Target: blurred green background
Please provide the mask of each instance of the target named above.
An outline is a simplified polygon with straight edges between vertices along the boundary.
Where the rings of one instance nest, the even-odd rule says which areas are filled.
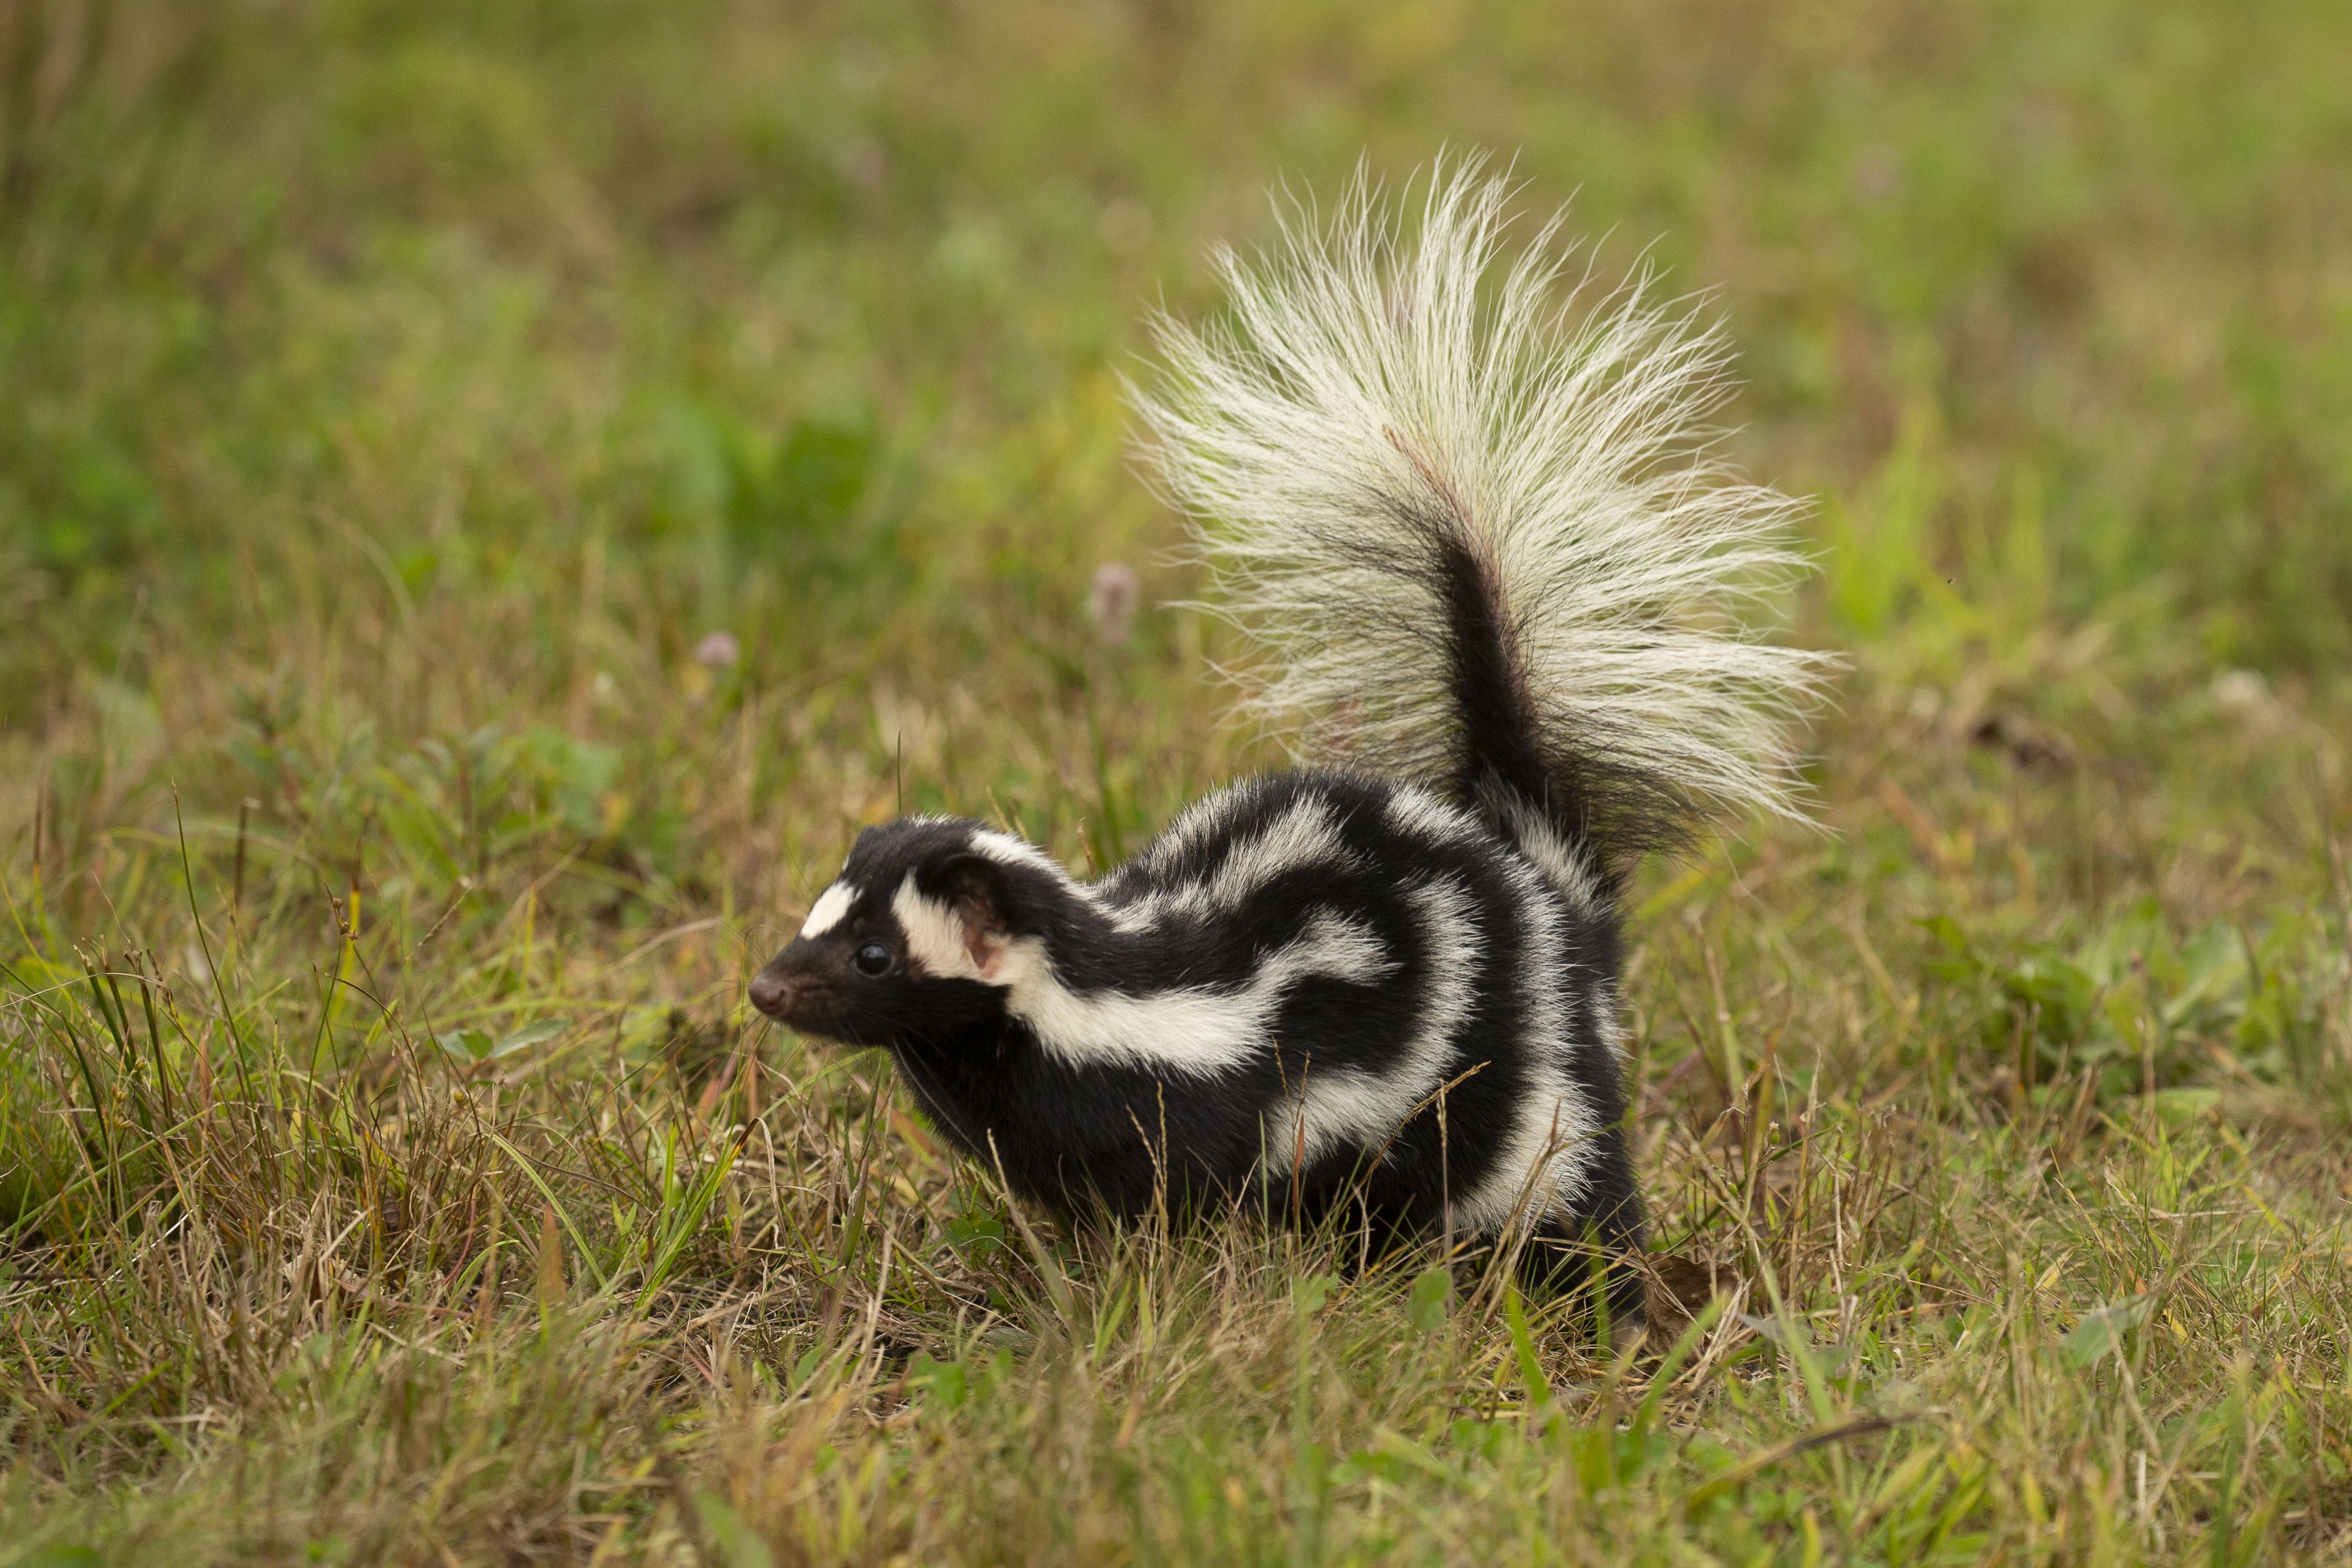
[[[336,623],[351,605],[442,643],[417,668],[416,718],[474,705],[477,679],[540,692],[572,682],[579,658],[650,657],[715,626],[737,629],[764,679],[915,637],[979,651],[1069,617],[1094,561],[1149,549],[1170,531],[1124,468],[1118,381],[1147,306],[1204,303],[1203,242],[1264,237],[1273,183],[1330,194],[1361,159],[1393,183],[1450,147],[1510,159],[1536,211],[1569,199],[1608,272],[1653,256],[1674,290],[1714,290],[1743,351],[1738,456],[1758,475],[1822,499],[1824,639],[1884,637],[1941,590],[2068,622],[2126,598],[2207,662],[2315,677],[2342,662],[2352,601],[2352,37],[2339,4],[1796,2],[1301,5],[194,3],[11,0],[1,24],[0,721],[21,746],[84,671],[142,688],[154,661],[199,649],[221,663],[285,659],[289,627]]]
[[[749,0],[0,0],[0,1568],[100,1542],[127,1561],[1512,1561],[1543,1540],[1574,1561],[2245,1561],[2352,1540],[2347,1129],[2352,1126],[2352,16],[2342,0],[1600,0],[1593,4],[755,4]],[[1635,1135],[1660,1257],[1824,1341],[1817,1365],[1727,1317],[1695,1372],[1623,1426],[1616,1376],[1547,1331],[1516,1344],[1433,1264],[1407,1295],[1313,1244],[1225,1226],[1172,1246],[1029,1228],[916,1125],[879,1064],[769,1029],[740,995],[862,823],[917,806],[1003,819],[1085,870],[1119,858],[1201,791],[1276,756],[1220,720],[1220,627],[1192,610],[1091,614],[1097,571],[1131,567],[1148,605],[1191,596],[1174,521],[1130,469],[1123,395],[1150,310],[1214,310],[1205,248],[1270,238],[1275,188],[1333,196],[1360,164],[1398,189],[1443,153],[1488,153],[1522,180],[1528,226],[1567,202],[1604,279],[1647,261],[1728,321],[1743,376],[1727,454],[1804,499],[1820,574],[1785,608],[1785,633],[1851,661],[1812,763],[1827,833],[1757,824],[1639,882],[1626,988]]]

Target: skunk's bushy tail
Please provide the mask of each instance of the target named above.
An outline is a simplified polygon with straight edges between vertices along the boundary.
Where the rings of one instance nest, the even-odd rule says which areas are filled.
[[[1704,814],[1727,807],[1802,814],[1790,746],[1825,673],[1824,656],[1758,641],[1744,614],[1804,567],[1782,541],[1795,504],[1775,491],[1737,482],[1708,458],[1706,417],[1725,396],[1727,353],[1721,330],[1651,300],[1644,273],[1594,300],[1569,269],[1557,216],[1522,249],[1505,255],[1509,186],[1473,161],[1433,174],[1413,233],[1360,175],[1328,226],[1300,210],[1268,254],[1215,258],[1230,294],[1230,316],[1201,330],[1162,315],[1153,325],[1164,372],[1136,396],[1157,479],[1189,516],[1223,612],[1272,657],[1241,676],[1245,704],[1311,757],[1357,760],[1474,796],[1499,785],[1538,804],[1612,864],[1685,837]]]

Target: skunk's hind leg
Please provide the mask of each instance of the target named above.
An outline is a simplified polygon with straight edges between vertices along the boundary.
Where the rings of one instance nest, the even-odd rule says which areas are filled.
[[[1520,1249],[1517,1272],[1522,1289],[1531,1296],[1584,1295],[1612,1341],[1622,1345],[1645,1324],[1645,1276],[1640,1261],[1645,1243],[1642,1211],[1622,1130],[1612,1126],[1595,1140],[1594,1159],[1586,1189],[1571,1213],[1548,1215],[1536,1226]]]

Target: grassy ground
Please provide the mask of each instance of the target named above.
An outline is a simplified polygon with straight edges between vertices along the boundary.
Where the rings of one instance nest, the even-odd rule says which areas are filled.
[[[0,16],[0,1563],[904,1562],[2273,1561],[2340,1553],[2352,1535],[2352,1007],[2344,740],[2352,712],[2352,27],[2335,3],[1611,0],[1593,5],[766,5],[6,0]],[[781,1036],[740,995],[862,822],[913,806],[1001,816],[1082,867],[1118,858],[1201,789],[1271,759],[1217,724],[1213,627],[1160,610],[1108,641],[1086,611],[1097,566],[1132,563],[1150,601],[1184,596],[1171,523],[1126,469],[1118,381],[1147,306],[1208,307],[1203,243],[1265,236],[1272,180],[1334,189],[1360,155],[1400,176],[1447,144],[1514,152],[1538,206],[1571,195],[1610,270],[1649,250],[1681,289],[1717,288],[1743,351],[1742,463],[1811,497],[1824,571],[1790,629],[1853,660],[1818,752],[1827,836],[1765,828],[1643,879],[1629,995],[1661,1274],[1699,1314],[1664,1360],[1614,1363],[1466,1272],[1347,1269],[1340,1244],[1242,1225],[1180,1237],[1063,1234],[940,1150],[877,1061]]]

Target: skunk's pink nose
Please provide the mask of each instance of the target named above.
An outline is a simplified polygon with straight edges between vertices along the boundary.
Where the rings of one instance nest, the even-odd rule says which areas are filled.
[[[751,981],[749,989],[749,997],[753,1006],[763,1014],[778,1016],[789,995],[789,984],[783,977],[771,971],[764,970]]]

